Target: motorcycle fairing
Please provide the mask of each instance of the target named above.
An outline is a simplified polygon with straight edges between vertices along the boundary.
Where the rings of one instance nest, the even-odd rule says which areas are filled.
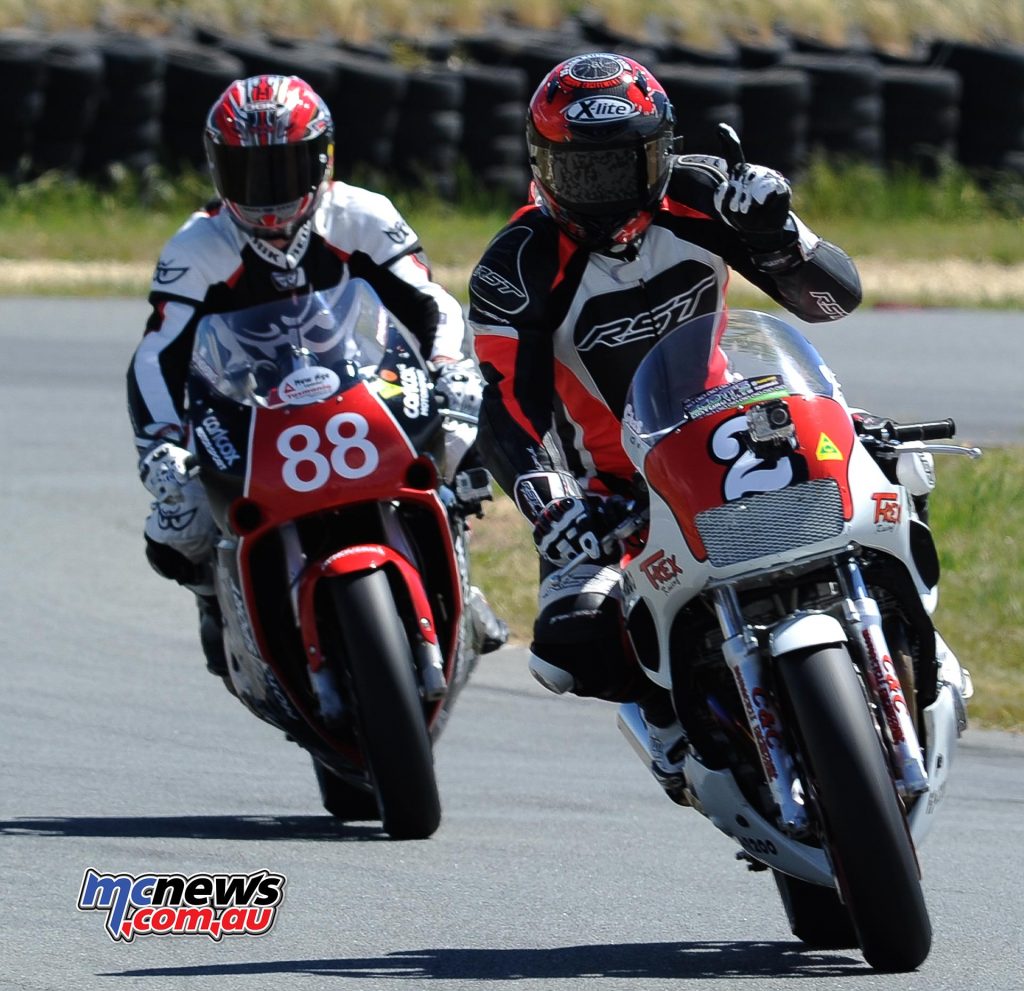
[[[850,521],[853,511],[849,480],[849,462],[856,438],[847,409],[833,399],[821,396],[789,396],[784,398],[795,428],[796,447],[768,456],[759,455],[747,438],[747,418],[742,408],[720,411],[686,422],[661,438],[647,452],[643,467],[649,487],[660,495],[673,514],[693,556],[700,561],[708,560],[708,552],[695,524],[699,514],[732,502],[817,479],[832,479],[838,487],[844,519]],[[702,471],[693,471],[693,465],[702,465]]]

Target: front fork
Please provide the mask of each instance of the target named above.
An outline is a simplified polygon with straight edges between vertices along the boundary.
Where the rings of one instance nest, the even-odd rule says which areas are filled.
[[[714,604],[718,620],[725,639],[722,646],[723,656],[733,675],[754,738],[764,774],[773,799],[778,807],[782,827],[787,832],[798,833],[807,828],[808,818],[794,760],[787,745],[780,715],[765,684],[762,655],[758,641],[745,622],[735,589],[730,586],[722,586],[714,589]]]
[[[874,599],[869,593],[857,562],[851,559],[839,564],[838,575],[844,598],[843,606],[847,629],[851,631],[856,639],[864,661],[864,669],[871,692],[882,713],[887,738],[899,772],[897,787],[903,795],[916,795],[927,791],[929,786],[921,747],[906,698],[884,636],[880,612]]]
[[[778,806],[782,829],[795,834],[807,827],[808,819],[795,761],[786,741],[782,718],[765,683],[763,659],[759,642],[745,621],[735,589],[728,585],[714,589],[714,605],[724,640],[721,651],[737,686],[773,800]],[[899,769],[897,786],[904,795],[917,795],[929,789],[920,743],[882,629],[881,616],[874,599],[870,596],[856,561],[850,560],[840,563],[839,578],[844,597],[846,628],[852,633],[863,656],[869,688],[882,713],[888,742]]]

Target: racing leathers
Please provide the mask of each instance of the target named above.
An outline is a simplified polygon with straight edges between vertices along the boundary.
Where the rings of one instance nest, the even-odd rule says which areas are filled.
[[[521,208],[491,242],[471,275],[469,318],[485,383],[478,446],[487,467],[541,536],[539,544],[550,539],[551,527],[580,494],[597,501],[634,496],[634,469],[620,442],[620,425],[626,393],[636,367],[658,338],[692,317],[724,309],[730,267],[804,321],[821,322],[843,317],[860,303],[861,291],[856,267],[841,249],[815,235],[792,213],[777,236],[748,238],[724,221],[715,206],[715,193],[728,178],[724,161],[703,155],[676,158],[666,194],[645,233],[636,242],[604,251],[588,250],[572,239],[535,204]],[[627,654],[621,620],[617,557],[606,556],[552,578],[555,567],[547,554],[541,560],[539,608],[533,631],[531,670],[549,689],[616,700],[635,700],[648,682]]]

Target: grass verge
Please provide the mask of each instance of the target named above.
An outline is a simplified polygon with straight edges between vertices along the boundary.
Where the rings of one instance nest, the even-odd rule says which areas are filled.
[[[1016,449],[988,451],[979,462],[947,458],[938,463],[938,486],[931,500],[931,519],[943,568],[936,624],[963,664],[971,670],[977,692],[969,707],[972,724],[1024,732],[1024,557],[1024,451]],[[529,643],[536,603],[537,561],[529,528],[508,498],[502,496],[487,507],[485,518],[475,523],[472,550],[474,577],[519,642]]]

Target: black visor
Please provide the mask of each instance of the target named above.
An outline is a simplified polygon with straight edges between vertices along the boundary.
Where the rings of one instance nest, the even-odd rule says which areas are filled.
[[[557,145],[535,146],[531,149],[538,178],[562,206],[583,213],[603,213],[647,207],[659,195],[667,172],[671,141],[670,135],[662,135],[643,142],[615,148],[566,147]]]
[[[330,139],[326,133],[310,140],[288,144],[261,146],[233,146],[212,143],[210,147],[218,191],[223,199],[247,207],[262,207],[294,202],[307,195],[318,187],[324,178],[328,162]]]

